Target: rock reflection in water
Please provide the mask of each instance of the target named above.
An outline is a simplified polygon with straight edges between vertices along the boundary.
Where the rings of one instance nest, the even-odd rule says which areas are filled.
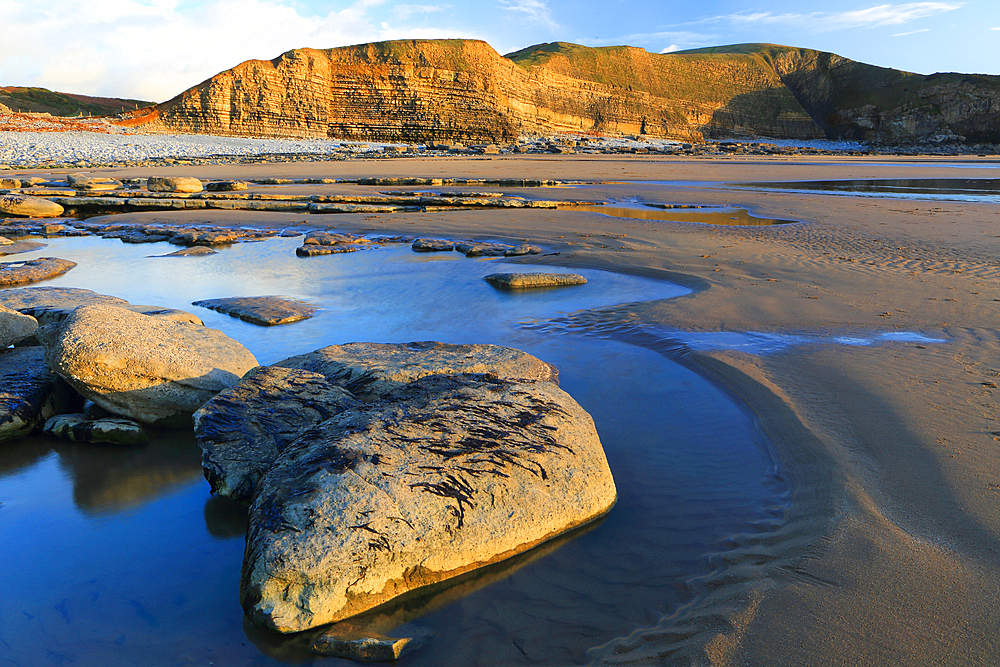
[[[150,442],[145,445],[127,447],[89,443],[79,444],[52,440],[52,448],[59,454],[59,464],[72,480],[74,501],[80,510],[88,514],[112,513],[137,506],[163,495],[180,486],[202,479],[200,452],[194,441],[193,432],[179,431],[150,432]]]
[[[592,212],[614,217],[729,226],[764,226],[796,223],[794,220],[763,218],[752,215],[747,209],[730,207],[692,206],[677,206],[661,204],[651,204],[628,202],[618,202],[599,206],[575,206],[566,210]]]

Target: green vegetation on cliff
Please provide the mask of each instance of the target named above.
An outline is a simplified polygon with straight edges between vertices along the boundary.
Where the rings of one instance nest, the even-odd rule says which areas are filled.
[[[119,113],[137,108],[149,106],[154,103],[138,100],[94,97],[56,92],[43,88],[31,87],[0,87],[0,103],[16,112],[48,113],[62,117],[85,115],[101,116]]]

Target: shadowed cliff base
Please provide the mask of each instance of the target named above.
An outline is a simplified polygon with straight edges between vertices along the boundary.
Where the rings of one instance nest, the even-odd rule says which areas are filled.
[[[502,56],[482,40],[397,40],[321,50],[308,48],[291,50],[270,61],[250,60],[219,74],[164,103],[117,115],[118,124],[147,131],[204,133],[224,136],[324,138],[406,142],[460,141],[510,143],[522,135],[568,133],[643,135],[688,141],[746,135],[801,139],[829,138],[887,142],[994,142],[1000,140],[1000,121],[992,111],[1000,102],[1000,76],[953,74],[921,75],[863,64],[830,53],[768,44],[744,44],[664,54],[626,46],[592,48],[560,42],[536,45]]]

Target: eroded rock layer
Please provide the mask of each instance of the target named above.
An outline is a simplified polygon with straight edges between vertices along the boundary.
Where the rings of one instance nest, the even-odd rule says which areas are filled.
[[[628,46],[592,48],[563,43],[539,44],[505,56],[478,40],[400,40],[329,49],[294,49],[270,61],[250,60],[219,74],[163,104],[120,115],[122,124],[153,130],[234,136],[332,138],[373,141],[429,142],[434,141],[509,142],[526,133],[593,132],[604,134],[637,134],[686,140],[747,134],[784,138],[848,138],[881,141],[939,140],[1000,141],[1000,124],[994,111],[1000,101],[1000,77],[948,74],[925,76],[862,64],[829,53],[764,44],[747,44],[659,55]]]

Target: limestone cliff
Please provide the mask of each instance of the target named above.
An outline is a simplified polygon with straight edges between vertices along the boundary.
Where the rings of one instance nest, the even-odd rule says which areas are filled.
[[[860,64],[828,53],[770,45],[742,45],[668,54],[652,54],[634,47],[591,48],[563,43],[542,44],[502,56],[481,40],[401,40],[322,50],[296,48],[270,61],[250,60],[216,76],[162,104],[123,115],[122,123],[146,129],[234,136],[332,138],[377,141],[426,142],[430,141],[513,142],[519,135],[576,132],[636,134],[687,140],[747,134],[791,138],[846,138],[893,141],[956,137],[996,142],[999,132],[1000,77],[939,74],[930,77]]]

